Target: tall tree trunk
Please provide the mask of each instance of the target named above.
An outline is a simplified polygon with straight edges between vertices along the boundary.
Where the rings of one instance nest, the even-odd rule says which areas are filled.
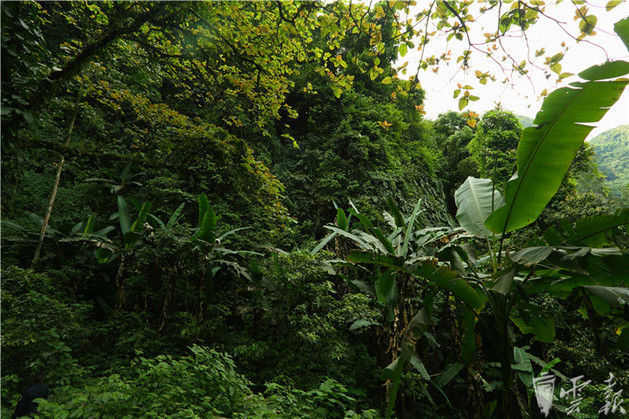
[[[39,259],[45,236],[55,200],[59,185],[62,171],[65,160],[65,156],[61,154],[61,159],[59,163],[53,188],[45,214],[39,239],[32,262],[31,267],[34,267],[38,260]],[[65,147],[69,146],[79,107],[79,101],[81,96],[79,93],[74,109],[74,114],[69,127],[67,139],[65,143]]]

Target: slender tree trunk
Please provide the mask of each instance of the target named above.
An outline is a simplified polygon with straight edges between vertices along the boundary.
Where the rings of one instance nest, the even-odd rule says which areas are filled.
[[[55,200],[59,185],[62,171],[65,160],[65,156],[61,154],[61,159],[59,163],[53,188],[44,218],[37,247],[32,262],[31,267],[34,267],[38,260],[39,259],[45,236]],[[67,139],[64,146],[68,148],[78,112],[79,107],[78,106],[81,95],[79,94],[75,105],[74,114],[69,127]]]
[[[117,294],[118,302],[118,308],[120,309],[124,307],[125,303],[125,285],[124,278],[125,264],[127,255],[123,249],[121,256],[121,261],[116,274],[115,282]]]

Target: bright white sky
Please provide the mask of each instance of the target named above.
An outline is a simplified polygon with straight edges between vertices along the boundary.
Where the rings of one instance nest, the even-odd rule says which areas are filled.
[[[471,85],[475,88],[471,93],[481,98],[477,102],[470,102],[469,109],[481,114],[496,107],[496,102],[500,103],[503,109],[534,118],[541,106],[542,101],[537,99],[537,95],[546,88],[549,92],[580,79],[575,75],[592,65],[603,63],[607,57],[612,60],[629,60],[629,52],[613,29],[613,24],[629,15],[629,3],[625,2],[608,13],[605,9],[608,0],[589,0],[590,13],[598,16],[597,35],[587,39],[605,49],[583,42],[577,43],[568,37],[557,24],[542,17],[527,33],[530,49],[530,57],[534,58],[535,50],[545,47],[547,53],[554,54],[563,51],[561,44],[563,40],[569,48],[561,62],[562,71],[576,74],[559,84],[555,83],[557,76],[553,73],[547,81],[542,70],[527,64],[532,83],[526,78],[513,75],[507,85],[500,82],[506,77],[493,61],[477,51],[472,54],[470,70],[463,72],[455,62],[466,44],[454,40],[448,45],[445,35],[431,39],[424,57],[434,55],[438,57],[450,48],[454,58],[449,65],[441,64],[437,75],[429,69],[419,73],[420,81],[426,92],[425,108],[428,119],[434,119],[441,113],[451,110],[458,111],[458,99],[453,99],[453,91],[458,83]],[[588,138],[592,138],[601,132],[629,122],[629,88],[598,124]],[[573,20],[575,7],[570,0],[566,0],[559,4],[548,0],[546,14],[564,22],[573,35],[578,35],[578,24]],[[512,29],[503,43],[518,63],[526,58],[526,44],[519,31]],[[484,41],[483,32],[493,33],[496,28],[495,14],[490,21],[486,19],[472,23],[472,42]],[[407,77],[415,73],[420,54],[417,50],[409,51],[406,56],[399,60],[399,64],[409,60]],[[489,71],[497,76],[497,81],[481,85],[474,74],[474,70]],[[539,67],[544,67],[544,56],[535,59]],[[427,0],[418,0],[418,7],[423,7]],[[499,61],[503,54],[497,52],[495,56]]]

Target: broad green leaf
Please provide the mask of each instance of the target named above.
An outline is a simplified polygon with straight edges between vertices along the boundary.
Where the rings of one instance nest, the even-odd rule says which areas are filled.
[[[489,179],[480,179],[472,177],[468,177],[464,183],[459,187],[455,193],[455,199],[457,210],[456,218],[464,229],[471,234],[482,237],[489,237],[492,233],[485,227],[484,223],[488,216],[497,208],[504,205],[504,201],[500,193],[494,189],[493,182]]]
[[[362,248],[367,249],[371,248],[371,246],[364,239],[357,235],[340,229],[335,226],[327,225],[323,227],[325,228],[332,231],[337,234],[344,236],[354,241],[359,244]]]
[[[215,234],[217,225],[216,214],[212,208],[208,208],[205,213],[200,226],[199,230],[192,238],[192,240],[202,240],[207,242],[211,244],[214,244],[216,238]]]
[[[423,363],[416,353],[415,353],[411,355],[410,364],[419,372],[423,379],[428,381],[430,380],[430,376],[427,371]]]
[[[335,237],[337,233],[335,232],[332,233],[328,235],[323,239],[321,241],[311,252],[312,255],[316,254],[324,247]]]
[[[354,263],[360,263],[375,264],[383,267],[400,269],[404,267],[404,260],[401,258],[393,255],[383,254],[365,251],[360,251],[356,250],[351,252],[347,257],[347,261]]]
[[[206,212],[209,210],[210,206],[209,201],[206,194],[200,194],[198,197],[198,206],[199,210],[198,215],[198,224],[200,228],[204,219]]]
[[[117,200],[118,204],[118,215],[121,228],[123,235],[131,231],[131,223],[129,214],[128,209],[128,205],[126,201],[122,196],[118,196]]]
[[[410,218],[409,218],[404,237],[403,245],[399,256],[405,256],[408,252],[408,246],[410,241],[414,226],[415,220],[421,209],[422,199],[419,199],[414,208]]]
[[[147,218],[151,207],[151,202],[147,200],[142,206],[140,210],[137,218],[134,222],[131,227],[131,231],[138,233],[140,233]]]
[[[544,260],[553,253],[553,247],[543,246],[538,246],[536,247],[525,248],[516,252],[509,254],[510,259],[514,262],[519,264],[528,266],[536,264]]]
[[[218,241],[221,241],[227,237],[236,233],[237,232],[244,230],[250,229],[252,227],[242,227],[234,229],[228,231],[224,233],[218,237],[217,238]]]
[[[523,349],[516,346],[514,349],[514,360],[516,364],[512,369],[516,370],[520,379],[528,389],[533,387],[533,373],[532,365],[527,352]]]
[[[411,357],[414,352],[412,345],[403,344],[400,356],[386,367],[381,374],[382,379],[391,381],[391,385],[389,388],[389,401],[386,412],[386,418],[390,418],[394,407],[402,376],[404,371],[404,367],[407,361],[410,361]]]
[[[534,316],[525,320],[523,317],[514,316],[510,318],[513,322],[520,330],[523,334],[534,334],[536,340],[546,343],[549,343],[553,341],[555,337],[555,331],[553,319],[549,317],[540,317]]]
[[[343,230],[347,231],[349,230],[349,226],[347,218],[343,209],[339,207],[338,209],[337,207],[337,223],[339,227]]]
[[[516,271],[514,267],[498,277],[498,279],[494,285],[493,284],[492,290],[504,295],[506,295],[509,293]]]
[[[392,198],[389,197],[386,199],[388,207],[395,221],[395,223],[396,227],[400,228],[404,228],[405,227],[404,218],[395,204]]]
[[[99,263],[103,264],[108,262],[113,254],[113,251],[109,249],[105,248],[97,248],[94,253],[98,263]]]
[[[369,232],[373,227],[373,223],[365,216],[357,211],[353,209],[348,210],[352,216],[353,215],[357,217],[360,221],[364,228],[366,232]]]
[[[83,232],[83,234],[91,234],[94,232],[95,222],[95,217],[92,215],[88,217],[87,223]]]
[[[432,299],[433,296],[429,294],[424,300],[424,305],[413,317],[409,323],[407,327],[409,334],[409,338],[413,341],[417,341],[428,329],[431,323],[431,317],[433,300]]]
[[[474,288],[464,280],[458,278],[458,274],[444,266],[437,267],[436,263],[425,263],[418,269],[412,272],[415,275],[425,278],[439,286],[441,288],[451,292],[458,298],[473,308],[478,310],[482,308],[486,299],[485,295],[481,291]]]
[[[629,18],[625,18],[614,25],[614,29],[615,31],[621,39],[629,51]]]
[[[147,221],[153,228],[157,228],[166,229],[166,225],[158,218],[152,214],[148,214]]]
[[[604,215],[587,217],[576,222],[575,237],[576,240],[592,247],[601,247],[609,244],[608,235],[617,228],[629,224],[629,208],[625,208],[612,215]]]
[[[505,205],[497,209],[490,215],[485,224],[490,230],[502,234],[516,230],[534,222],[558,189],[571,163],[586,137],[593,128],[589,123],[599,121],[607,111],[620,97],[627,83],[626,79],[621,81],[592,81],[584,83],[572,83],[570,87],[562,88],[555,91],[546,98],[534,122],[538,127],[524,129],[517,151],[517,175],[508,182],[505,191]],[[593,80],[625,66],[622,62],[616,62],[600,70],[600,75],[587,73]]]
[[[609,61],[601,65],[592,66],[578,74],[583,80],[601,80],[621,77],[629,73],[629,62],[623,61],[619,61],[609,62]]]
[[[391,380],[391,385],[389,389],[389,401],[386,412],[386,418],[390,417],[394,406],[404,370],[405,362],[410,361],[415,368],[421,369],[417,361],[419,360],[415,352],[415,342],[423,335],[430,325],[432,305],[433,302],[431,293],[424,300],[424,306],[413,318],[405,330],[405,339],[402,345],[400,356],[385,368],[382,373],[381,378],[387,380]],[[436,385],[437,389],[442,393],[447,401],[447,396],[441,390],[440,386]],[[419,373],[428,375],[424,367],[424,371]]]
[[[378,239],[386,249],[388,253],[393,254],[395,253],[395,251],[390,240],[376,227],[375,226],[372,230],[373,233]]]
[[[608,304],[613,307],[618,308],[625,306],[629,303],[629,288],[617,287],[589,286],[584,286],[583,288],[595,295]]]
[[[166,225],[167,228],[172,228],[179,218],[182,211],[185,205],[185,203],[181,203],[173,213],[169,219]]]
[[[445,371],[440,374],[435,381],[438,386],[442,387],[448,384],[459,372],[463,367],[463,363],[455,363],[448,366]]]

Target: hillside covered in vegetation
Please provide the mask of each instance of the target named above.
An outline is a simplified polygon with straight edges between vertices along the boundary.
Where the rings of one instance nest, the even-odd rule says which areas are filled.
[[[618,100],[628,82],[626,61],[599,63],[579,73],[579,80],[548,94],[531,128],[502,107],[478,114],[469,109],[477,99],[471,85],[461,84],[452,92],[460,107],[428,120],[420,70],[434,69],[450,60],[482,84],[496,80],[494,73],[469,67],[470,32],[482,30],[474,22],[486,14],[499,24],[482,45],[490,58],[504,36],[535,29],[536,21],[546,18],[540,2],[493,1],[476,10],[467,2],[431,2],[426,10],[412,9],[404,2],[103,2],[2,2],[2,272],[2,417],[33,413],[32,394],[49,394],[38,402],[36,417],[335,418],[518,418],[539,416],[564,417],[573,401],[564,396],[574,377],[591,380],[579,399],[583,417],[595,417],[604,406],[612,414],[609,389],[629,391],[629,272],[628,207],[605,187],[604,176],[627,176],[604,154],[626,152],[626,136],[583,143],[595,122]],[[469,48],[458,57],[420,55],[416,75],[398,60],[427,47],[434,31]],[[593,36],[596,16],[577,4],[575,23],[579,39]],[[561,55],[549,52],[545,68],[562,81]],[[629,20],[623,19],[614,28],[626,45]],[[552,400],[539,399],[541,378]],[[525,77],[525,63],[509,70]]]
[[[629,199],[629,125],[622,125],[613,129],[603,132],[588,142],[593,149],[596,156],[595,160],[600,170],[605,176],[610,185],[610,189],[613,195]]]

